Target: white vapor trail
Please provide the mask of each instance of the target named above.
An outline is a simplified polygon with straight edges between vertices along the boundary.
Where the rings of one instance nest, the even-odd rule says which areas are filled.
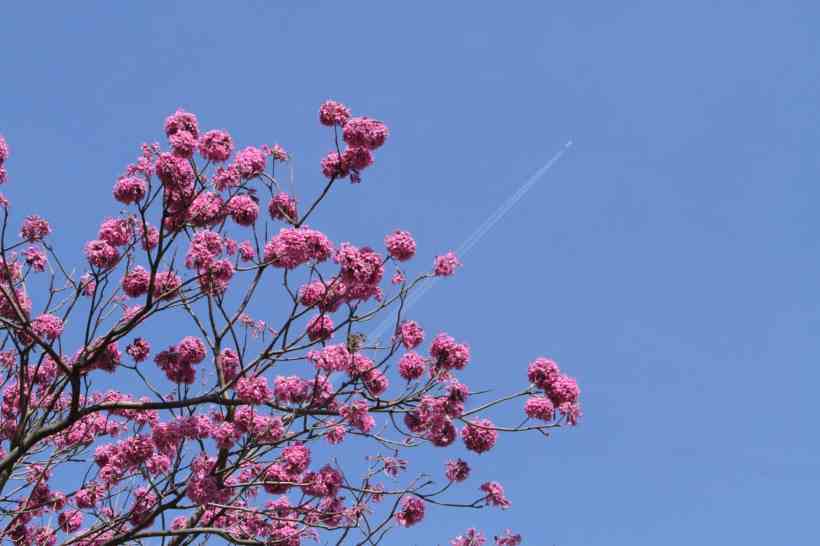
[[[572,145],[571,139],[544,165],[540,168],[528,179],[469,235],[465,241],[461,244],[455,252],[459,259],[465,257],[485,235],[490,231],[535,184],[543,176],[559,161]],[[429,290],[435,286],[440,279],[435,277],[425,283],[417,290],[411,293],[407,299],[404,306],[405,311],[413,307]],[[395,319],[387,317],[366,337],[370,340],[377,340],[395,325]]]

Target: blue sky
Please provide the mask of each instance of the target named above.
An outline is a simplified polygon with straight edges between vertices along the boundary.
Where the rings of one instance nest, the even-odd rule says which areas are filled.
[[[342,186],[314,224],[336,239],[377,245],[386,231],[400,227],[417,235],[420,263],[458,244],[570,138],[575,146],[473,250],[455,280],[437,286],[413,311],[430,332],[443,329],[470,343],[475,360],[464,380],[505,391],[523,384],[527,362],[541,354],[552,356],[580,381],[586,417],[577,429],[559,432],[546,442],[534,436],[504,437],[495,450],[473,461],[504,484],[515,507],[508,512],[454,513],[432,510],[428,523],[388,543],[439,544],[475,523],[491,534],[509,526],[525,535],[526,544],[568,546],[730,544],[816,544],[814,516],[819,475],[816,396],[820,318],[820,258],[816,252],[820,126],[820,8],[815,2],[623,2],[457,3],[294,2],[290,8],[263,2],[134,3],[14,4],[3,8],[0,130],[13,149],[7,193],[17,214],[39,213],[53,222],[59,247],[75,254],[114,206],[109,193],[114,180],[145,140],[160,140],[162,119],[180,105],[198,114],[204,128],[229,128],[241,145],[279,142],[292,152],[298,191],[312,196],[322,185],[317,163],[330,145],[315,119],[321,101],[336,97],[357,112],[384,119],[391,129],[390,139],[359,187]]]

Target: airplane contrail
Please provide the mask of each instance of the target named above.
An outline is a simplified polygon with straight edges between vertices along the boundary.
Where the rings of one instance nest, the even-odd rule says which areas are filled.
[[[572,145],[571,139],[526,181],[473,231],[455,252],[459,259],[463,259],[470,251],[512,208],[535,184],[543,176],[559,161]],[[441,279],[433,278],[425,283],[418,289],[410,294],[405,303],[404,309],[409,310]],[[377,340],[395,325],[395,318],[386,317],[375,330],[368,335],[368,339]]]

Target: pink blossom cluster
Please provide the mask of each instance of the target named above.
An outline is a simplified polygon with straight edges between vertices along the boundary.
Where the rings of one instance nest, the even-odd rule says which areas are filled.
[[[0,134],[0,184],[6,182],[7,178],[7,172],[4,165],[9,156],[9,147],[4,137]]]
[[[408,231],[397,230],[385,237],[385,245],[391,257],[399,261],[406,261],[410,259],[415,255],[416,249],[416,243],[412,236]]]
[[[545,396],[536,396],[529,399],[525,405],[525,411],[529,417],[547,421],[551,420],[556,408],[567,420],[569,424],[576,425],[582,414],[580,406],[580,390],[575,379],[561,372],[557,364],[552,360],[541,357],[531,362],[528,368],[528,378],[531,383],[544,391]]]
[[[273,196],[268,205],[268,211],[272,219],[281,220],[291,223],[295,223],[297,219],[297,207],[296,200],[291,196],[285,192],[280,192]]]
[[[407,496],[402,500],[400,509],[396,514],[396,520],[398,524],[404,527],[409,527],[418,523],[424,518],[425,512],[425,507],[424,503],[420,498],[413,496]]]
[[[252,226],[255,222],[259,213],[259,206],[256,200],[252,195],[244,194],[240,194],[232,197],[227,204],[227,211],[235,222],[241,226]]]
[[[31,324],[32,331],[38,336],[48,341],[53,341],[62,334],[64,327],[62,319],[52,314],[45,313],[34,319]]]
[[[465,445],[468,449],[477,453],[483,453],[493,448],[497,440],[498,435],[492,422],[487,419],[482,419],[477,421],[468,423],[461,431],[461,435]]]
[[[320,122],[324,125],[341,127],[343,139],[348,147],[340,153],[336,151],[327,154],[321,163],[322,172],[329,179],[333,179],[350,177],[351,182],[358,183],[361,179],[361,171],[373,164],[372,151],[383,145],[389,133],[388,129],[383,122],[365,117],[352,117],[347,107],[335,101],[326,101],[320,108]]]
[[[383,260],[382,256],[369,247],[359,248],[348,243],[342,243],[334,256],[334,260],[340,267],[339,277],[344,284],[345,300],[360,300],[364,301],[372,297],[381,300],[381,290],[379,286],[384,274]]]
[[[480,488],[486,495],[485,499],[488,505],[499,507],[503,509],[507,509],[511,506],[511,502],[506,498],[503,487],[497,482],[492,481],[490,482],[485,482]]]
[[[24,261],[36,272],[44,272],[48,262],[45,253],[40,249],[34,246],[29,246],[23,253]]]
[[[243,377],[238,380],[235,388],[238,399],[255,404],[261,404],[270,401],[274,395],[268,386],[267,379],[261,375],[256,377]]]
[[[411,350],[419,346],[424,341],[424,332],[420,325],[416,322],[411,320],[406,320],[401,323],[398,329],[398,335],[402,344],[406,349]]]
[[[439,276],[452,276],[455,272],[456,268],[462,265],[461,263],[453,252],[449,252],[447,253],[436,257],[434,263],[434,275]]]
[[[26,218],[23,223],[21,229],[20,236],[27,241],[38,241],[43,239],[50,234],[52,230],[48,221],[36,215],[31,215]]]
[[[445,333],[440,333],[434,338],[430,348],[430,354],[435,360],[435,365],[436,371],[462,370],[470,360],[470,348],[465,344],[457,343],[453,337]]]
[[[321,314],[309,319],[307,326],[307,333],[308,337],[311,341],[326,340],[332,336],[334,329],[334,324],[332,320],[328,315]]]
[[[233,263],[228,259],[222,258],[224,252],[228,249],[229,240],[224,239],[219,233],[209,230],[203,230],[196,233],[192,239],[185,260],[186,267],[195,270],[200,287],[205,294],[220,295],[226,291],[235,271]]]
[[[193,366],[202,362],[205,357],[205,347],[201,340],[195,337],[184,337],[177,345],[170,348],[157,354],[155,358],[155,362],[165,373],[168,379],[174,383],[189,384],[193,384],[195,377],[195,371]]]
[[[345,420],[349,422],[351,426],[365,433],[369,432],[375,424],[375,419],[369,413],[369,407],[366,401],[362,400],[358,400],[339,409],[340,414]]]
[[[97,235],[83,247],[90,269],[77,279],[47,241],[52,226],[40,216],[28,216],[0,264],[0,314],[10,339],[0,355],[0,457],[0,490],[6,500],[7,521],[0,525],[0,537],[25,546],[44,546],[69,541],[80,546],[99,546],[131,535],[171,530],[191,541],[212,533],[227,541],[294,546],[325,540],[335,529],[347,533],[378,526],[376,504],[388,499],[382,527],[410,527],[422,521],[438,487],[405,475],[417,470],[404,449],[419,442],[446,449],[460,439],[469,459],[494,448],[502,431],[539,430],[577,423],[580,413],[578,384],[548,359],[536,359],[527,371],[531,387],[510,398],[524,397],[524,414],[542,424],[498,426],[482,415],[499,401],[469,405],[478,393],[460,381],[471,356],[468,345],[443,332],[428,341],[420,324],[403,316],[408,293],[431,276],[452,276],[461,263],[452,251],[434,258],[433,269],[407,281],[418,245],[409,231],[393,230],[384,237],[384,250],[343,242],[335,246],[324,232],[308,227],[320,203],[334,187],[329,182],[313,202],[283,190],[279,163],[290,159],[281,145],[239,146],[225,129],[201,131],[196,115],[179,109],[164,121],[165,145],[143,143],[139,157],[114,181],[113,197],[126,211],[103,216]],[[320,107],[319,120],[344,145],[322,159],[322,171],[331,181],[346,177],[357,183],[389,135],[385,123],[366,117],[354,117],[346,106],[329,100]],[[157,353],[148,339],[162,330],[136,330],[166,310],[175,320],[191,319],[196,333]],[[378,446],[368,458],[364,482],[348,474],[344,441]],[[464,459],[446,457],[446,489],[459,487],[480,470]],[[393,339],[367,339],[359,332],[392,305]],[[511,506],[498,481],[483,481],[475,506]],[[451,546],[480,546],[488,542],[481,530],[469,529],[450,541]],[[94,458],[87,472],[65,473],[64,457],[79,461]],[[46,297],[30,296],[31,279],[52,281]],[[263,198],[271,219],[286,224],[270,235],[265,218],[258,218]],[[135,386],[141,395],[98,390],[100,384]],[[508,531],[494,540],[497,546],[518,546],[521,536]],[[13,490],[2,487],[6,467],[19,482]],[[8,146],[0,136],[0,170],[8,157]],[[64,344],[81,339],[80,348],[62,354]],[[268,314],[282,309],[290,313],[281,323]],[[382,285],[389,260],[393,285]],[[284,288],[284,304],[272,291]],[[113,375],[94,379],[99,369]],[[143,365],[151,356],[158,369]]]
[[[470,471],[469,465],[462,459],[447,461],[446,468],[446,476],[449,481],[454,482],[460,482],[464,481],[469,477]]]
[[[275,267],[292,269],[309,261],[323,262],[331,256],[332,250],[332,245],[328,238],[321,232],[305,227],[297,228],[284,228],[265,245],[264,252],[264,260]]]
[[[400,358],[399,365],[399,372],[400,376],[408,381],[418,380],[423,375],[426,368],[425,360],[415,352],[407,352]]]
[[[126,353],[132,357],[136,363],[143,362],[149,356],[151,348],[150,344],[147,340],[138,337],[131,342],[126,348]]]

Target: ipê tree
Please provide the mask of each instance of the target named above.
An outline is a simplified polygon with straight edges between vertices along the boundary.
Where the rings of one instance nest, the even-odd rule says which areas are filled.
[[[405,266],[414,256],[417,244],[406,230],[382,235],[385,250],[340,243],[307,225],[333,190],[346,180],[357,184],[389,134],[382,121],[352,116],[346,106],[329,100],[320,107],[319,118],[336,147],[320,163],[327,181],[311,202],[298,203],[277,178],[289,156],[280,146],[247,147],[235,153],[233,138],[223,130],[200,131],[195,115],[179,110],[164,121],[170,151],[149,144],[115,183],[112,194],[122,210],[102,222],[96,238],[85,243],[81,275],[54,251],[48,221],[34,215],[23,219],[18,238],[11,226],[8,200],[2,196],[3,229],[0,250],[0,306],[2,397],[0,420],[0,538],[21,545],[191,544],[208,538],[248,545],[377,544],[392,530],[421,523],[429,504],[458,508],[509,507],[502,486],[492,480],[469,492],[458,485],[471,473],[470,462],[447,455],[447,447],[459,441],[477,455],[492,449],[500,435],[575,425],[580,415],[578,385],[547,358],[537,358],[521,371],[522,390],[493,399],[457,379],[470,360],[470,347],[443,332],[429,338],[420,325],[405,315],[408,295],[434,276],[452,276],[460,264],[454,253],[443,254],[413,277]],[[412,449],[425,444],[442,449],[439,476],[413,473]],[[499,403],[522,403],[524,423],[500,426],[485,417]],[[283,305],[269,306],[264,322],[248,316],[254,300],[271,298],[270,286],[281,290]],[[154,347],[144,333],[154,321],[176,334],[173,346]],[[368,324],[387,318],[394,334],[385,341],[366,339]],[[369,446],[366,468],[346,455],[352,438]],[[457,546],[485,544],[481,530],[469,529],[449,542]],[[0,182],[7,179],[8,143],[0,136]],[[509,530],[495,538],[496,545],[517,545],[522,538]]]

